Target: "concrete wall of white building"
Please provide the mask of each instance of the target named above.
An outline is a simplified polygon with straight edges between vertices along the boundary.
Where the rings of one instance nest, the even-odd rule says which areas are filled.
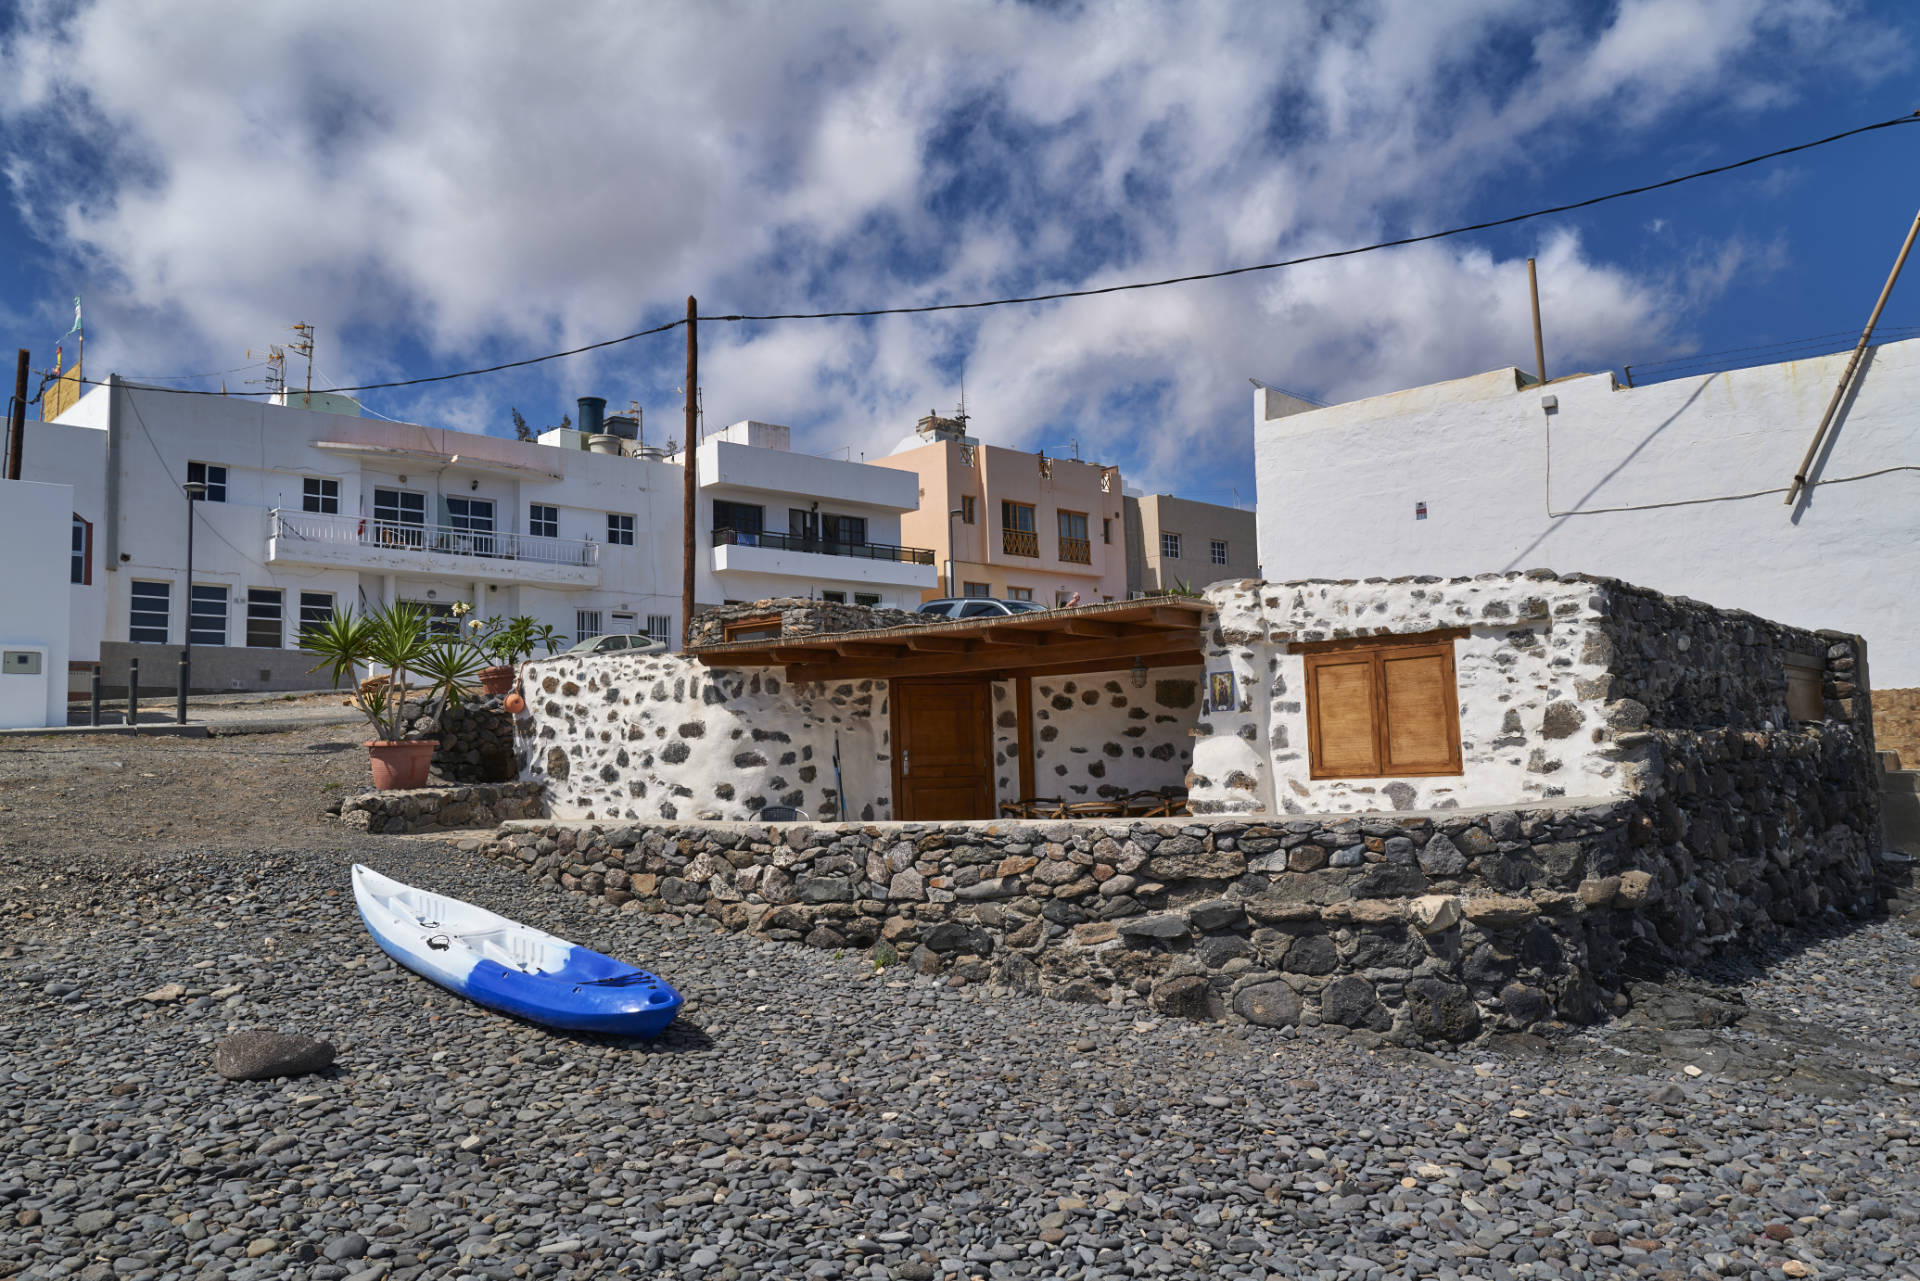
[[[99,508],[94,535],[98,622],[80,621],[83,657],[104,639],[115,660],[138,651],[127,646],[133,582],[167,584],[167,640],[155,649],[179,646],[184,635],[187,504],[180,487],[194,462],[225,468],[225,501],[195,504],[194,584],[226,590],[226,647],[196,645],[196,689],[311,684],[293,653],[274,658],[246,648],[248,588],[284,591],[281,642],[290,648],[297,634],[300,593],[322,593],[341,607],[372,607],[394,599],[471,603],[484,615],[529,612],[573,639],[584,613],[599,616],[603,631],[628,614],[642,631],[650,614],[679,625],[680,470],[663,462],[567,450],[497,438],[217,397],[189,396],[117,383],[92,391],[57,422],[31,427],[24,474],[73,484],[78,505]],[[268,552],[274,507],[300,513],[308,478],[337,485],[338,522],[372,518],[376,487],[422,493],[428,523],[445,523],[449,500],[491,499],[497,532],[531,534],[532,504],[555,508],[558,539],[596,542],[596,570],[589,584],[554,588],[502,558],[407,555],[363,547],[333,564],[298,563]]]
[[[65,539],[71,527],[75,496],[70,485],[0,480],[0,580],[0,686],[0,729],[65,725],[69,652],[69,553]]]
[[[1920,339],[1873,348],[1813,474],[1818,484],[1792,508],[1783,497],[1843,370],[1846,353],[1628,389],[1603,372],[1531,386],[1512,368],[1317,410],[1262,389],[1254,393],[1260,560],[1269,579],[1468,574],[1542,567],[1614,576],[1726,608],[1742,608],[1792,625],[1854,631],[1870,642],[1876,688],[1920,686],[1920,484]]]

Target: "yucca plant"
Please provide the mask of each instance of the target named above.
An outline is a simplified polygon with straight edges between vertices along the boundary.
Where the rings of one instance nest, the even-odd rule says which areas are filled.
[[[362,614],[347,609],[305,629],[300,636],[300,648],[320,660],[310,671],[327,671],[336,689],[345,681],[352,683],[354,705],[369,722],[376,741],[399,741],[404,729],[404,710],[409,677],[417,674],[425,686],[425,697],[456,704],[471,691],[473,676],[482,662],[469,645],[433,635],[426,612],[415,604],[397,603]],[[387,679],[362,681],[359,672],[377,666],[387,669]]]

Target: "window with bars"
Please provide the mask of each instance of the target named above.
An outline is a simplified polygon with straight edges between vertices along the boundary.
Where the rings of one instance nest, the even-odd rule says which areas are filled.
[[[304,477],[302,483],[302,510],[309,513],[328,514],[338,514],[340,509],[338,480],[330,478]]]
[[[820,599],[828,603],[845,604],[847,599],[847,592],[838,590],[821,590]]]
[[[880,594],[864,593],[854,593],[854,604],[869,607],[877,607],[882,603]]]
[[[1304,658],[1311,777],[1319,779],[1461,774],[1463,770],[1458,714],[1459,704],[1453,656],[1455,633],[1429,633],[1424,635],[1320,643],[1298,647]]]
[[[649,615],[647,621],[647,633],[652,640],[668,644],[672,644],[672,619],[670,615]]]
[[[1162,532],[1161,537],[1161,553],[1164,559],[1181,559],[1181,536],[1177,533]]]
[[[277,588],[248,588],[247,593],[246,646],[253,648],[281,648],[284,644],[284,591]]]
[[[538,537],[557,538],[559,534],[558,506],[541,504],[530,504],[529,512],[528,533],[532,536]]]
[[[576,643],[590,639],[604,634],[601,610],[576,610]]]
[[[634,545],[635,539],[634,516],[627,514],[608,513],[607,518],[607,540],[609,544],[630,546]]]
[[[224,585],[206,585],[196,584],[191,586],[190,599],[190,636],[193,644],[220,646],[227,645],[229,613],[229,588]]]
[[[170,626],[171,582],[135,580],[130,583],[129,640],[133,642],[156,643],[165,644],[169,642]]]
[[[194,501],[226,502],[228,470],[224,465],[216,465],[203,462],[189,462],[187,472],[187,482],[197,482],[206,485],[205,493]]]
[[[1228,562],[1228,543],[1224,540],[1210,540],[1210,563],[1217,566],[1225,566]]]

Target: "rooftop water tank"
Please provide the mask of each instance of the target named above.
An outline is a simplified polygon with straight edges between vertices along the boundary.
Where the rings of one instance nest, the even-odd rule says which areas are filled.
[[[606,401],[604,397],[582,396],[577,399],[578,415],[575,425],[576,429],[590,436],[603,433],[603,423]]]

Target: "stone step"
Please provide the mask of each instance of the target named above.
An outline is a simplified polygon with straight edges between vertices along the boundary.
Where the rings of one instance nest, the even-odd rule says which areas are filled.
[[[1877,755],[1881,770],[1885,773],[1894,773],[1902,770],[1902,762],[1899,753],[1894,750],[1878,750]]]
[[[1882,791],[1883,807],[1883,833],[1887,847],[1920,857],[1920,771],[1893,771],[1883,775]]]

